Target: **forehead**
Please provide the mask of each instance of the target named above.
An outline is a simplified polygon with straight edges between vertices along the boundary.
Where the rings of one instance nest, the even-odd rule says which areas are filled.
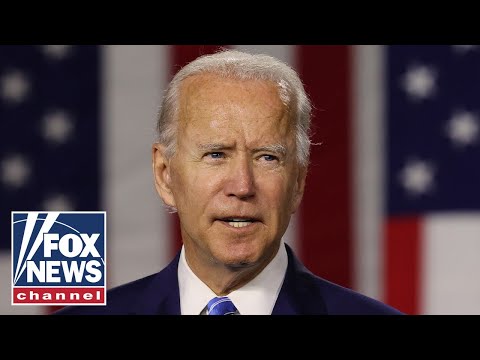
[[[183,80],[180,89],[182,100],[199,101],[211,101],[215,99],[223,99],[228,98],[232,99],[247,98],[254,101],[260,94],[264,101],[269,101],[273,105],[281,104],[280,98],[276,84],[268,80],[244,80],[226,77],[211,73],[204,73],[191,76]]]
[[[289,127],[289,113],[287,107],[282,103],[276,83],[266,80],[242,80],[221,77],[210,73],[191,76],[183,81],[180,88],[179,115],[183,126],[199,124],[206,125],[212,122],[218,125],[229,123],[229,127],[234,123],[238,125],[249,125],[258,124]]]

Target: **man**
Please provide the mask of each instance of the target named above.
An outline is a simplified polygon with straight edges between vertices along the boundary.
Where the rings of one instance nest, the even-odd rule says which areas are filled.
[[[160,272],[110,290],[107,295],[107,306],[63,308],[58,314],[316,314],[401,314],[397,310],[370,298],[317,277],[306,269],[282,240],[292,215],[298,208],[302,198],[307,173],[310,143],[309,136],[311,106],[300,79],[294,70],[274,58],[263,55],[252,55],[236,51],[224,51],[216,54],[200,57],[180,70],[171,82],[165,94],[158,121],[159,141],[152,146],[153,170],[156,189],[169,211],[178,213],[183,241],[182,250],[168,266]]]

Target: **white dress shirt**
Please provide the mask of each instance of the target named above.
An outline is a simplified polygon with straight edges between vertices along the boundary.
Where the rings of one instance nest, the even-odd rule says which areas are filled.
[[[282,285],[286,272],[288,264],[288,258],[284,244],[282,239],[278,252],[269,264],[252,280],[242,287],[232,292],[228,295],[236,307],[240,315],[270,315],[272,312]],[[184,248],[182,246],[178,267],[178,275],[180,298],[181,315],[197,315],[206,313],[205,307],[209,300],[217,296],[212,290],[195,275],[187,263],[185,256]]]

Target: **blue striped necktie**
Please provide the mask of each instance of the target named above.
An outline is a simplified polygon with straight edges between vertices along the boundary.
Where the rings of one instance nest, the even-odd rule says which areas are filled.
[[[234,314],[237,310],[235,306],[231,300],[226,296],[222,296],[224,297],[216,297],[210,300],[207,305],[207,315],[230,315]]]

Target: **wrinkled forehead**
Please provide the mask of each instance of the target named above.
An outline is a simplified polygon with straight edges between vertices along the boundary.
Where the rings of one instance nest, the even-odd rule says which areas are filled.
[[[217,74],[209,73],[203,73],[188,77],[182,81],[180,88],[180,95],[181,101],[204,100],[222,99],[223,100],[228,99],[249,98],[253,103],[263,101],[261,102],[269,101],[273,107],[282,104],[278,86],[273,81],[267,80],[244,80],[231,77],[225,77]]]
[[[290,113],[279,97],[277,88],[273,82],[269,81],[247,80],[240,80],[208,75],[197,75],[186,79],[182,91],[179,113],[179,138],[188,141],[220,141],[229,143],[233,141],[243,143],[248,146],[262,146],[275,143],[281,143],[286,146],[293,143],[295,135],[294,124],[291,120]]]

